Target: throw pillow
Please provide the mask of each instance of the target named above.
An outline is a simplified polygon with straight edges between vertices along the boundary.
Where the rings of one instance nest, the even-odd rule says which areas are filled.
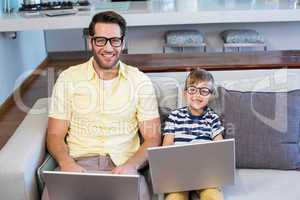
[[[204,39],[202,38],[204,38],[201,32],[200,32],[196,30],[175,30],[171,31],[168,31],[166,34],[166,39],[165,37],[166,43],[167,45],[172,46],[198,46],[202,44]]]
[[[287,92],[244,92],[229,90],[223,88],[219,88],[219,99],[222,106],[221,112],[224,120],[224,125],[226,129],[225,134],[225,138],[235,138],[236,144],[236,155],[237,167],[242,168],[260,168],[283,169],[295,169],[300,168],[300,150],[299,146],[300,128],[300,90],[296,90]]]
[[[226,30],[222,32],[221,31],[221,36],[224,42],[227,43],[264,43],[264,39],[263,38],[258,32],[254,30],[244,29],[240,30],[239,29],[235,30]]]

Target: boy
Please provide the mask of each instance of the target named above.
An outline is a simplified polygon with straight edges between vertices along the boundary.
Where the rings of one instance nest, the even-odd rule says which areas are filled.
[[[222,134],[225,128],[221,124],[219,116],[210,108],[208,107],[208,103],[215,93],[213,76],[205,70],[197,69],[189,73],[185,83],[184,95],[187,105],[187,106],[173,111],[169,114],[164,130],[164,136],[163,145],[183,144],[189,142],[195,142],[207,140],[222,140],[223,138]],[[208,189],[204,189],[197,191],[201,200],[223,200],[223,193],[217,188],[210,188]],[[166,195],[165,200],[188,200],[189,192],[178,192],[174,193],[170,193]]]

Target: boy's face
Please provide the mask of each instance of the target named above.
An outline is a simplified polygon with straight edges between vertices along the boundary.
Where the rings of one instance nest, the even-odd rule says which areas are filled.
[[[212,94],[213,89],[212,84],[211,82],[201,81],[203,82],[198,82],[193,84],[189,84],[184,92],[185,99],[188,106],[193,115],[201,115],[203,111],[203,110],[208,104],[210,98]]]

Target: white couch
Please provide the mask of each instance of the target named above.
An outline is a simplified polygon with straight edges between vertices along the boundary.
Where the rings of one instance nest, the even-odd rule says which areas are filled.
[[[47,111],[48,99],[44,98],[37,101],[17,130],[0,152],[0,200],[38,200],[39,196],[36,175],[36,171],[38,167],[42,162],[45,156],[45,136],[47,125]],[[300,171],[296,171],[257,169],[236,169],[236,184],[233,186],[224,187],[225,200],[264,200],[268,199],[275,200],[300,200]],[[183,105],[180,86],[175,80],[164,77],[156,78],[151,77],[155,85],[159,101],[160,107],[168,107],[172,109]]]

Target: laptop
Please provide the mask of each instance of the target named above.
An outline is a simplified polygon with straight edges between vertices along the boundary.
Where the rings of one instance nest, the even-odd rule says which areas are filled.
[[[139,200],[139,175],[128,175],[118,174],[89,172],[85,173],[72,172],[50,171],[44,171],[43,175],[48,192],[49,196],[49,200]]]
[[[235,174],[235,144],[234,139],[223,139],[225,140],[216,141],[198,142],[181,145],[177,145],[158,147],[154,147],[148,148],[149,163],[153,189],[154,193],[165,193],[183,191],[199,190],[200,189],[212,187],[219,187],[234,184]]]

